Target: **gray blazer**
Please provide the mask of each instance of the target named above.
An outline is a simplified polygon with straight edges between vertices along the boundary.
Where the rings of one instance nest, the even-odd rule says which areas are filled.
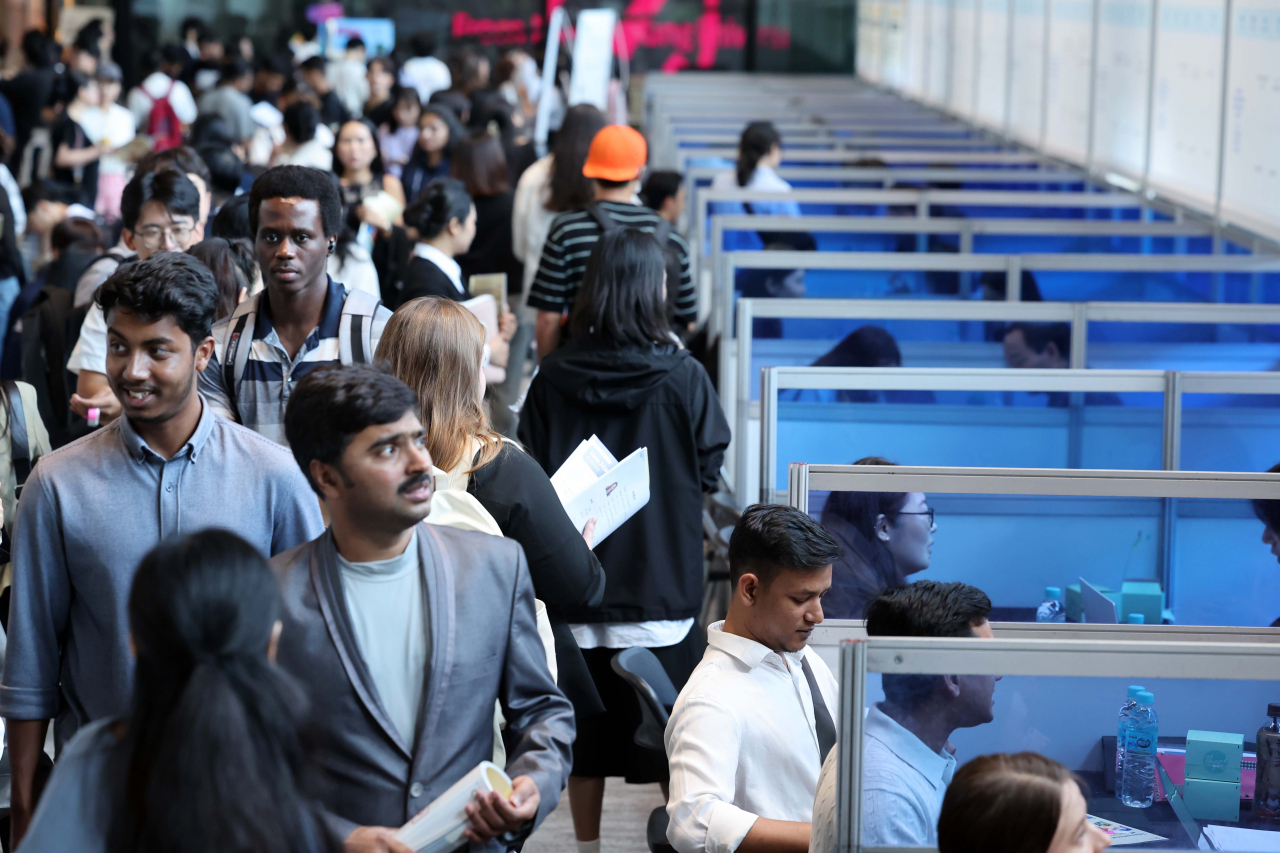
[[[320,741],[316,756],[329,784],[320,792],[335,831],[345,838],[357,825],[400,826],[482,761],[493,757],[493,702],[500,701],[507,724],[507,773],[532,777],[542,798],[532,830],[555,808],[570,772],[575,726],[573,710],[550,675],[535,622],[534,595],[523,551],[513,540],[420,523],[418,537],[431,631],[431,660],[415,743],[404,743],[382,705],[355,639],[345,601],[331,531],[270,561],[281,582],[284,599],[283,629],[278,652],[278,664],[306,685]],[[479,849],[495,852],[509,846],[497,839]]]

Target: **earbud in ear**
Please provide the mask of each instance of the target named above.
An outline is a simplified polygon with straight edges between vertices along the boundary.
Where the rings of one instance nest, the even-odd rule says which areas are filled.
[[[331,240],[328,245],[328,254],[331,255],[333,254],[336,248],[336,241]]]

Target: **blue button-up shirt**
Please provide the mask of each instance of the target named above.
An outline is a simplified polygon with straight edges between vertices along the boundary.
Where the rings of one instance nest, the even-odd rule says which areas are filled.
[[[163,538],[214,527],[230,529],[269,557],[320,536],[324,529],[319,504],[289,451],[262,436],[218,416],[206,403],[192,438],[168,461],[154,452],[124,418],[41,458],[25,485],[17,512],[13,545],[13,584],[7,657],[0,689],[0,716],[16,719],[57,719],[55,731],[58,748],[85,722],[124,713],[130,705],[134,662],[128,646],[127,600],[135,571],[144,555]]]

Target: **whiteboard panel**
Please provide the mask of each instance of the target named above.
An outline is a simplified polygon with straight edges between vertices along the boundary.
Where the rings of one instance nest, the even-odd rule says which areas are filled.
[[[1153,0],[1100,0],[1097,53],[1093,154],[1094,163],[1138,179],[1144,175],[1146,162],[1148,99],[1150,88],[1151,35]]]
[[[966,117],[972,117],[974,100],[975,42],[977,35],[977,0],[952,0],[953,29],[952,64],[952,82],[948,103],[953,112]]]
[[[927,64],[926,58],[928,49],[927,10],[928,0],[905,0],[905,24],[906,75],[903,89],[909,94],[919,98],[923,98],[925,91],[925,75]]]
[[[906,0],[881,0],[881,72],[882,82],[899,89],[903,87],[906,74],[906,46],[903,17],[905,12]]]
[[[929,34],[927,68],[928,84],[926,90],[926,99],[934,104],[946,105],[948,100],[951,66],[951,53],[950,0],[929,0],[928,15],[928,30]]]
[[[1046,61],[1045,50],[1046,0],[1014,0],[1013,37],[1013,50],[1011,58],[1010,81],[1009,130],[1014,137],[1027,144],[1038,146],[1041,142],[1043,126],[1044,73]]]
[[[976,95],[975,118],[978,122],[1002,131],[1006,122],[1006,98],[1008,91],[1009,28],[1010,24],[1010,0],[980,0],[978,50],[976,61]]]
[[[1221,112],[1226,0],[1180,0],[1176,3],[1161,1],[1158,8],[1154,88],[1148,184],[1162,191],[1210,211],[1216,204]]]
[[[1280,0],[1242,0],[1232,12],[1228,76],[1227,122],[1223,168],[1222,213],[1226,218],[1274,235],[1280,232]]]
[[[1049,44],[1046,95],[1045,150],[1082,163],[1087,159],[1089,141],[1090,81],[1092,47],[1093,0],[1050,0]]]
[[[858,24],[856,69],[859,76],[872,81],[880,81],[880,0],[862,0],[858,4]]]

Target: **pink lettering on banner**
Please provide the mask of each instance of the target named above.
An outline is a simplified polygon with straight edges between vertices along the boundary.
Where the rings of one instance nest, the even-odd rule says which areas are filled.
[[[451,20],[451,33],[454,38],[475,38],[485,45],[515,45],[528,43],[530,22],[518,18],[504,19],[477,19],[465,12],[455,12]]]

